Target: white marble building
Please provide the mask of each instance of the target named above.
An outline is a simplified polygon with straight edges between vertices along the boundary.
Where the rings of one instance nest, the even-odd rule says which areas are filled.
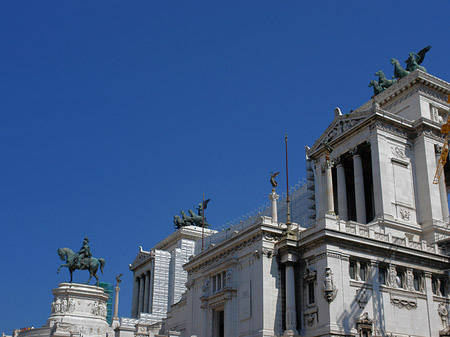
[[[448,336],[450,289],[448,274],[450,268],[447,244],[450,240],[448,195],[449,185],[444,181],[450,170],[447,166],[438,184],[432,184],[444,139],[439,127],[448,119],[450,84],[429,74],[416,70],[350,114],[343,115],[337,108],[332,123],[312,146],[307,148],[307,183],[298,194],[303,199],[299,219],[286,229],[285,220],[277,215],[277,195],[271,192],[272,212],[210,236],[205,249],[200,251],[198,240],[182,253],[182,246],[169,243],[178,241],[170,239],[160,247],[178,247],[186,274],[180,274],[180,279],[187,280],[185,292],[181,282],[169,281],[161,293],[161,311],[168,310],[166,319],[151,327],[159,318],[152,306],[151,291],[146,292],[159,255],[141,251],[131,268],[136,278],[150,270],[150,276],[134,286],[133,315],[142,319],[124,319],[115,334],[125,336],[127,326],[129,335],[144,333],[149,336],[160,334],[203,337],[266,336]],[[162,268],[167,275],[170,263],[166,259]],[[165,248],[166,253],[159,256],[178,256]],[[146,320],[148,325],[139,330],[138,326]],[[181,268],[181,261],[174,268]]]

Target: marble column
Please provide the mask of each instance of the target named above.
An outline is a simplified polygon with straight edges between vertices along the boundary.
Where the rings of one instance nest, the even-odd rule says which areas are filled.
[[[279,199],[279,195],[277,194],[276,193],[274,189],[270,195],[269,193],[269,199],[271,202],[271,209],[272,223],[276,224],[278,223],[277,214],[277,200]]]
[[[292,263],[285,264],[286,294],[286,330],[284,333],[285,336],[297,335],[298,333],[296,329],[297,324],[296,320],[295,285],[295,280],[294,267]]]
[[[324,209],[322,190],[322,170],[320,162],[317,160],[314,161],[315,168],[314,172],[315,176],[315,187],[316,209],[316,219],[322,218],[323,214],[323,207]]]
[[[149,274],[147,271],[145,274],[145,278],[144,303],[143,312],[148,313],[149,313]]]
[[[427,317],[429,333],[429,336],[432,336],[432,328],[431,323],[432,321],[431,317],[436,314],[436,310],[434,304],[434,300],[432,290],[432,274],[428,272],[424,272],[425,284],[425,289],[427,300]]]
[[[366,224],[366,218],[365,195],[364,186],[363,169],[362,162],[361,158],[356,149],[352,151],[353,156],[354,174],[355,196],[357,222],[362,224]]]
[[[145,283],[144,275],[141,275],[140,279],[139,292],[138,317],[140,312],[143,312],[144,302],[144,289]]]
[[[440,178],[439,183],[439,191],[441,204],[442,212],[442,219],[445,223],[449,221],[449,216],[448,199],[446,187],[445,176],[445,172],[443,171]],[[440,146],[436,146],[435,144],[436,154],[436,165],[440,164],[439,163],[439,161],[442,151],[442,147]]]
[[[338,206],[339,218],[343,220],[344,221],[348,221],[347,196],[346,188],[345,171],[344,165],[340,159],[336,167],[337,172],[338,200]]]
[[[119,303],[119,293],[120,289],[119,284],[118,282],[115,288],[114,308],[114,312],[111,323],[112,327],[115,328],[120,325],[118,313]]]
[[[328,159],[325,163],[326,188],[326,212],[329,214],[334,214],[334,207],[333,192],[332,171],[332,162]]]
[[[138,311],[139,291],[139,284],[140,286],[139,278],[137,277],[135,277],[133,287],[132,307],[131,317],[133,318],[137,318],[138,316]]]
[[[150,267],[149,275],[150,279],[149,290],[149,311],[147,312],[152,313],[153,311],[153,285],[154,277],[153,279],[154,264],[154,260],[152,260]]]

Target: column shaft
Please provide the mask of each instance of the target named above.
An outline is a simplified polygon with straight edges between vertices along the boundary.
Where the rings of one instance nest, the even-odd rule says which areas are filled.
[[[272,223],[278,223],[277,214],[277,201],[279,198],[279,194],[278,196],[274,190],[273,190],[271,194],[269,195],[269,199],[271,202],[271,209]]]
[[[323,192],[322,185],[323,187],[322,181],[323,183],[322,176],[322,172],[320,163],[316,163],[315,169],[314,174],[315,172],[315,187],[316,209],[316,219],[322,218],[323,214],[324,205],[323,202]]]
[[[348,221],[347,198],[346,188],[345,171],[344,167],[342,163],[341,163],[336,166],[337,172],[338,195],[338,206],[339,218],[345,221]]]
[[[147,271],[145,274],[145,284],[144,299],[144,303],[143,312],[149,313],[149,274]]]
[[[297,335],[298,333],[296,329],[297,322],[296,321],[295,288],[295,278],[294,269],[293,265],[289,263],[290,264],[286,264],[285,270],[286,276],[286,328],[285,335],[293,335],[293,334]]]
[[[332,171],[332,165],[330,161],[325,162],[326,168],[325,172],[326,178],[326,195],[327,209],[327,213],[335,214],[334,213],[334,207],[333,192]]]
[[[137,318],[138,316],[138,311],[139,293],[139,285],[140,285],[138,276],[134,280],[133,288],[132,307],[131,317],[133,318]]]
[[[117,319],[119,318],[118,315],[119,297],[119,293],[120,289],[118,285],[115,288],[115,294],[114,309],[114,313],[113,318]]]
[[[366,224],[366,218],[365,195],[364,186],[363,171],[362,162],[361,158],[359,154],[355,154],[353,157],[354,171],[355,196],[356,212],[357,218],[357,222],[364,224]]]
[[[143,274],[140,278],[139,295],[138,315],[139,317],[139,313],[142,312],[143,312],[144,300],[144,281],[144,277]]]

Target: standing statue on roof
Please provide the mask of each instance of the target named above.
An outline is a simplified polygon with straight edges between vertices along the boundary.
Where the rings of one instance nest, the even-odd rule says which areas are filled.
[[[276,186],[277,188],[278,184],[275,180],[276,176],[281,172],[277,172],[275,173],[271,172],[270,175],[270,182],[272,186],[272,187],[274,191]]]
[[[406,65],[407,63],[406,70],[411,72],[417,69],[426,72],[426,68],[420,65],[423,61],[427,52],[431,49],[431,45],[428,45],[428,46],[424,48],[420,51],[418,53],[412,52],[409,53],[409,58],[405,61]]]

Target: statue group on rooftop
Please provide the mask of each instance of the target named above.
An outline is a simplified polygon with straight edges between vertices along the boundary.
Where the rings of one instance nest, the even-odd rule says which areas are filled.
[[[189,215],[187,215],[184,211],[180,211],[181,216],[175,214],[173,222],[175,230],[179,229],[185,226],[191,226],[204,227],[206,228],[211,226],[206,222],[206,218],[204,216],[204,212],[210,199],[207,199],[193,208],[197,210],[197,214],[195,214],[193,210],[189,209],[188,211]]]
[[[426,54],[431,48],[430,44],[417,53],[411,51],[408,58],[405,62],[406,64],[406,68],[403,68],[400,63],[396,58],[391,58],[391,64],[394,65],[394,74],[391,79],[387,79],[382,69],[375,73],[375,76],[378,76],[378,81],[373,80],[369,83],[369,87],[373,87],[374,91],[374,96],[379,94],[394,84],[399,80],[407,76],[411,72],[417,69],[426,72],[426,68],[420,65],[424,59]]]

